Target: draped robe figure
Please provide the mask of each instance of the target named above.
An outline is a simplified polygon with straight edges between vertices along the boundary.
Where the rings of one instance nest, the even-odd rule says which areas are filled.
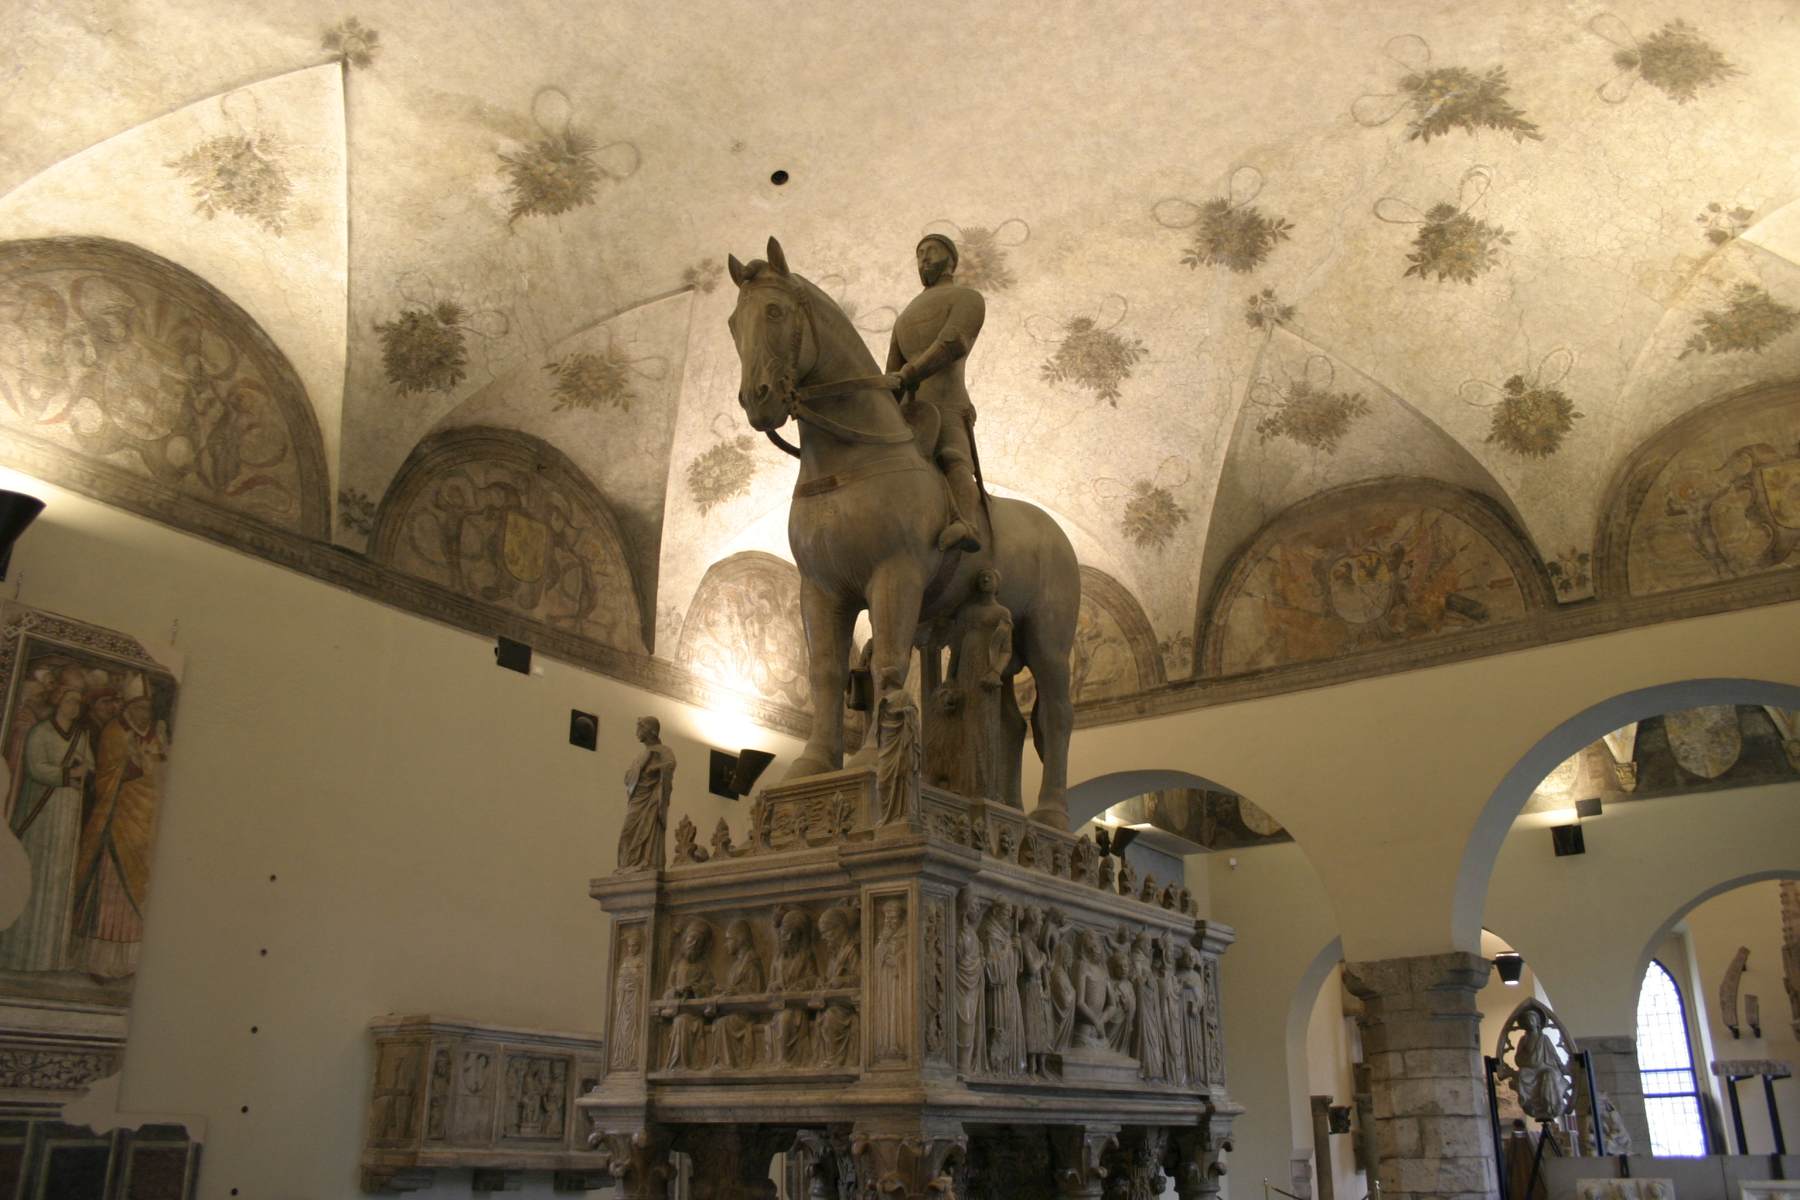
[[[1065,933],[1059,936],[1052,933],[1047,955],[1049,962],[1048,987],[1052,1018],[1051,1031],[1051,1046],[1053,1050],[1065,1049],[1073,1044],[1077,993],[1074,970],[1074,941],[1072,935]]]
[[[1529,1117],[1541,1121],[1550,1121],[1562,1116],[1567,1106],[1566,1064],[1552,1039],[1543,1029],[1543,1018],[1537,1010],[1528,1008],[1519,1018],[1524,1030],[1515,1051],[1511,1075],[1520,1106]]]
[[[716,994],[717,986],[706,956],[711,940],[711,927],[699,918],[694,918],[683,928],[677,943],[677,959],[670,967],[664,994],[664,1000],[700,999],[709,998]],[[707,1065],[707,1025],[700,1013],[680,1011],[672,1019],[668,1054],[664,1063],[665,1069],[701,1069]]]
[[[740,919],[729,925],[726,937],[726,949],[731,958],[723,995],[730,997],[762,996],[766,991],[763,969],[748,922]],[[758,1041],[760,1032],[755,1022],[744,1012],[730,1012],[719,1018],[715,1026],[715,1065],[723,1069],[742,1069],[754,1066],[760,1058]]]
[[[1049,957],[1043,942],[1043,915],[1040,909],[1026,909],[1018,941],[1021,963],[1020,996],[1023,1018],[1023,1046],[1028,1074],[1041,1075],[1045,1072],[1045,1057],[1055,1049],[1049,983]]]
[[[1128,954],[1123,950],[1115,950],[1108,957],[1109,979],[1114,1008],[1107,1030],[1107,1040],[1112,1049],[1131,1056],[1136,1051],[1137,1023],[1137,995],[1132,976],[1132,968]]]
[[[1134,945],[1131,964],[1133,985],[1136,990],[1138,1031],[1133,1045],[1134,1055],[1139,1059],[1145,1078],[1156,1081],[1165,1078],[1167,1069],[1165,1028],[1161,991],[1155,978],[1149,936],[1140,934]]]
[[[1181,998],[1181,984],[1173,959],[1173,945],[1166,939],[1159,944],[1161,952],[1156,961],[1156,980],[1160,996],[1167,1053],[1165,1078],[1179,1085],[1187,1085],[1189,1080],[1184,1009]]]
[[[833,907],[822,914],[819,924],[827,964],[824,980],[826,988],[858,987],[861,978],[860,948],[851,919],[843,907]],[[856,1054],[857,1013],[849,1003],[832,1000],[819,1015],[816,1023],[817,1057],[818,1065],[827,1067],[842,1066],[851,1062]]]
[[[610,1064],[614,1069],[631,1069],[637,1066],[636,1058],[642,1031],[645,963],[642,954],[642,936],[637,930],[629,930],[623,936],[621,955],[615,972],[614,991],[614,1012]]]
[[[907,965],[907,932],[903,923],[903,911],[899,902],[890,900],[881,908],[881,925],[873,950],[872,972],[882,983],[874,989],[874,1010],[871,1018],[874,1061],[904,1061],[907,1055],[906,1007],[903,999],[909,976]]]
[[[986,1068],[986,1017],[982,942],[978,929],[979,911],[972,900],[964,899],[956,946],[956,976],[957,1058],[959,1070],[967,1075]]]
[[[962,795],[1018,804],[1013,788],[1009,786],[1008,753],[1002,718],[1004,680],[1002,674],[1013,657],[1013,622],[1010,612],[995,599],[999,584],[998,572],[985,569],[977,574],[974,595],[958,614],[949,667],[950,683],[959,699],[955,720],[962,726],[950,786]]]
[[[1204,1055],[1204,1038],[1205,982],[1195,963],[1194,955],[1185,947],[1178,951],[1179,982],[1178,986],[1183,1018],[1183,1030],[1186,1054],[1186,1076],[1191,1085],[1198,1087],[1209,1082]]]
[[[782,915],[778,927],[778,953],[769,977],[769,991],[789,995],[819,987],[819,975],[812,955],[810,918],[803,910],[791,909]],[[808,1058],[811,1047],[811,1023],[807,1011],[790,1000],[776,1014],[771,1027],[772,1048],[779,1062],[790,1065],[803,1065]]]
[[[984,965],[983,979],[988,1028],[988,1068],[994,1075],[1015,1076],[1021,1073],[1024,1065],[1023,1018],[1019,989],[1020,961],[1011,919],[1011,905],[997,900],[990,908],[982,926]]]
[[[97,977],[118,978],[134,974],[142,935],[158,792],[158,769],[167,756],[167,730],[158,722],[153,730],[152,702],[142,695],[126,703],[120,716],[102,728],[95,757],[94,803],[84,826],[78,852],[73,925],[75,967]]]
[[[624,779],[627,795],[627,809],[618,847],[618,870],[661,869],[665,866],[664,836],[676,762],[672,752],[659,741],[660,724],[655,718],[643,717],[637,723],[637,735],[644,748],[628,770]]]
[[[22,776],[10,823],[30,862],[31,886],[24,908],[10,928],[0,932],[0,969],[19,971],[55,971],[68,967],[74,900],[74,872],[81,829],[84,784],[95,768],[87,729],[80,721],[81,693],[70,689],[59,696],[54,714],[33,726],[27,734],[19,765]]]
[[[1075,935],[1077,947],[1072,980],[1073,1001],[1071,1016],[1073,1045],[1086,1048],[1101,1048],[1108,1045],[1117,1022],[1113,991],[1107,968],[1102,962],[1100,946],[1096,935],[1089,929]]]

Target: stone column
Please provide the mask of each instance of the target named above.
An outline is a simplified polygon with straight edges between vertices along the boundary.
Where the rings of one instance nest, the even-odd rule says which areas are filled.
[[[887,1200],[939,1200],[953,1192],[952,1175],[959,1169],[969,1143],[958,1122],[898,1119],[894,1122],[857,1122],[849,1138],[860,1194],[880,1196]]]
[[[1047,1129],[1051,1163],[1057,1196],[1071,1200],[1100,1200],[1109,1173],[1103,1162],[1109,1151],[1117,1149],[1120,1126],[1116,1124],[1093,1124],[1082,1126],[1051,1126]]]
[[[1633,1154],[1649,1154],[1651,1145],[1642,1082],[1634,1037],[1623,1035],[1593,1035],[1576,1038],[1579,1049],[1591,1053],[1598,1090],[1613,1101],[1631,1137]],[[1577,1079],[1577,1090],[1585,1106],[1585,1081]]]
[[[1369,1065],[1380,1163],[1376,1174],[1386,1200],[1482,1200],[1497,1194],[1497,1177],[1491,1139],[1476,994],[1487,980],[1491,964],[1480,956],[1462,951],[1435,955],[1345,964],[1345,983],[1366,1005],[1361,1021],[1365,1061]]]
[[[665,1127],[646,1125],[632,1131],[595,1131],[589,1138],[589,1146],[600,1151],[609,1172],[617,1183],[617,1195],[624,1200],[667,1200],[675,1173],[670,1157],[670,1137]]]

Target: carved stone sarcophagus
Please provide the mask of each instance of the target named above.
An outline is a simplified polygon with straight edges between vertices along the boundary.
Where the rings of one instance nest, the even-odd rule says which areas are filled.
[[[1098,1195],[1108,1173],[1127,1176],[1137,1195],[1168,1170],[1185,1198],[1214,1192],[1235,1107],[1226,1092],[1219,1010],[1219,956],[1234,938],[1230,929],[1196,918],[1183,888],[1139,880],[1087,840],[1029,821],[1018,809],[918,786],[916,773],[879,768],[842,770],[767,789],[753,804],[747,845],[716,835],[711,856],[684,840],[674,865],[595,879],[590,892],[614,918],[604,1078],[576,1103],[626,1196],[663,1196],[670,1149],[687,1152],[715,1196],[761,1195],[773,1152],[801,1156],[812,1175],[812,1196]]]

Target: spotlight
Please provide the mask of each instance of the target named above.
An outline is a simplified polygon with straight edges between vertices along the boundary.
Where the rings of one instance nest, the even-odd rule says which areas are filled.
[[[1585,854],[1585,844],[1582,830],[1578,823],[1551,828],[1556,857],[1580,855]]]
[[[1602,801],[1599,796],[1578,800],[1575,805],[1575,811],[1578,819],[1597,817],[1602,813]]]
[[[529,645],[501,636],[497,640],[494,652],[496,663],[500,667],[529,675],[531,670],[532,649]]]
[[[752,749],[745,749],[736,754],[712,748],[709,760],[709,790],[711,794],[734,800],[749,793],[758,778],[774,759],[774,754]]]
[[[13,544],[44,508],[44,502],[38,498],[17,492],[0,490],[0,580],[4,580],[10,563],[10,556]]]
[[[1496,954],[1494,960],[1495,969],[1503,984],[1507,986],[1516,986],[1520,984],[1523,966],[1522,956],[1516,952],[1504,951]]]

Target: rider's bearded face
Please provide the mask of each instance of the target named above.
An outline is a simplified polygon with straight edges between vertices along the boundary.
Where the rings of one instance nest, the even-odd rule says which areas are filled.
[[[916,252],[919,274],[922,284],[927,287],[932,286],[950,270],[951,260],[948,250],[937,240],[927,240],[919,245]]]

